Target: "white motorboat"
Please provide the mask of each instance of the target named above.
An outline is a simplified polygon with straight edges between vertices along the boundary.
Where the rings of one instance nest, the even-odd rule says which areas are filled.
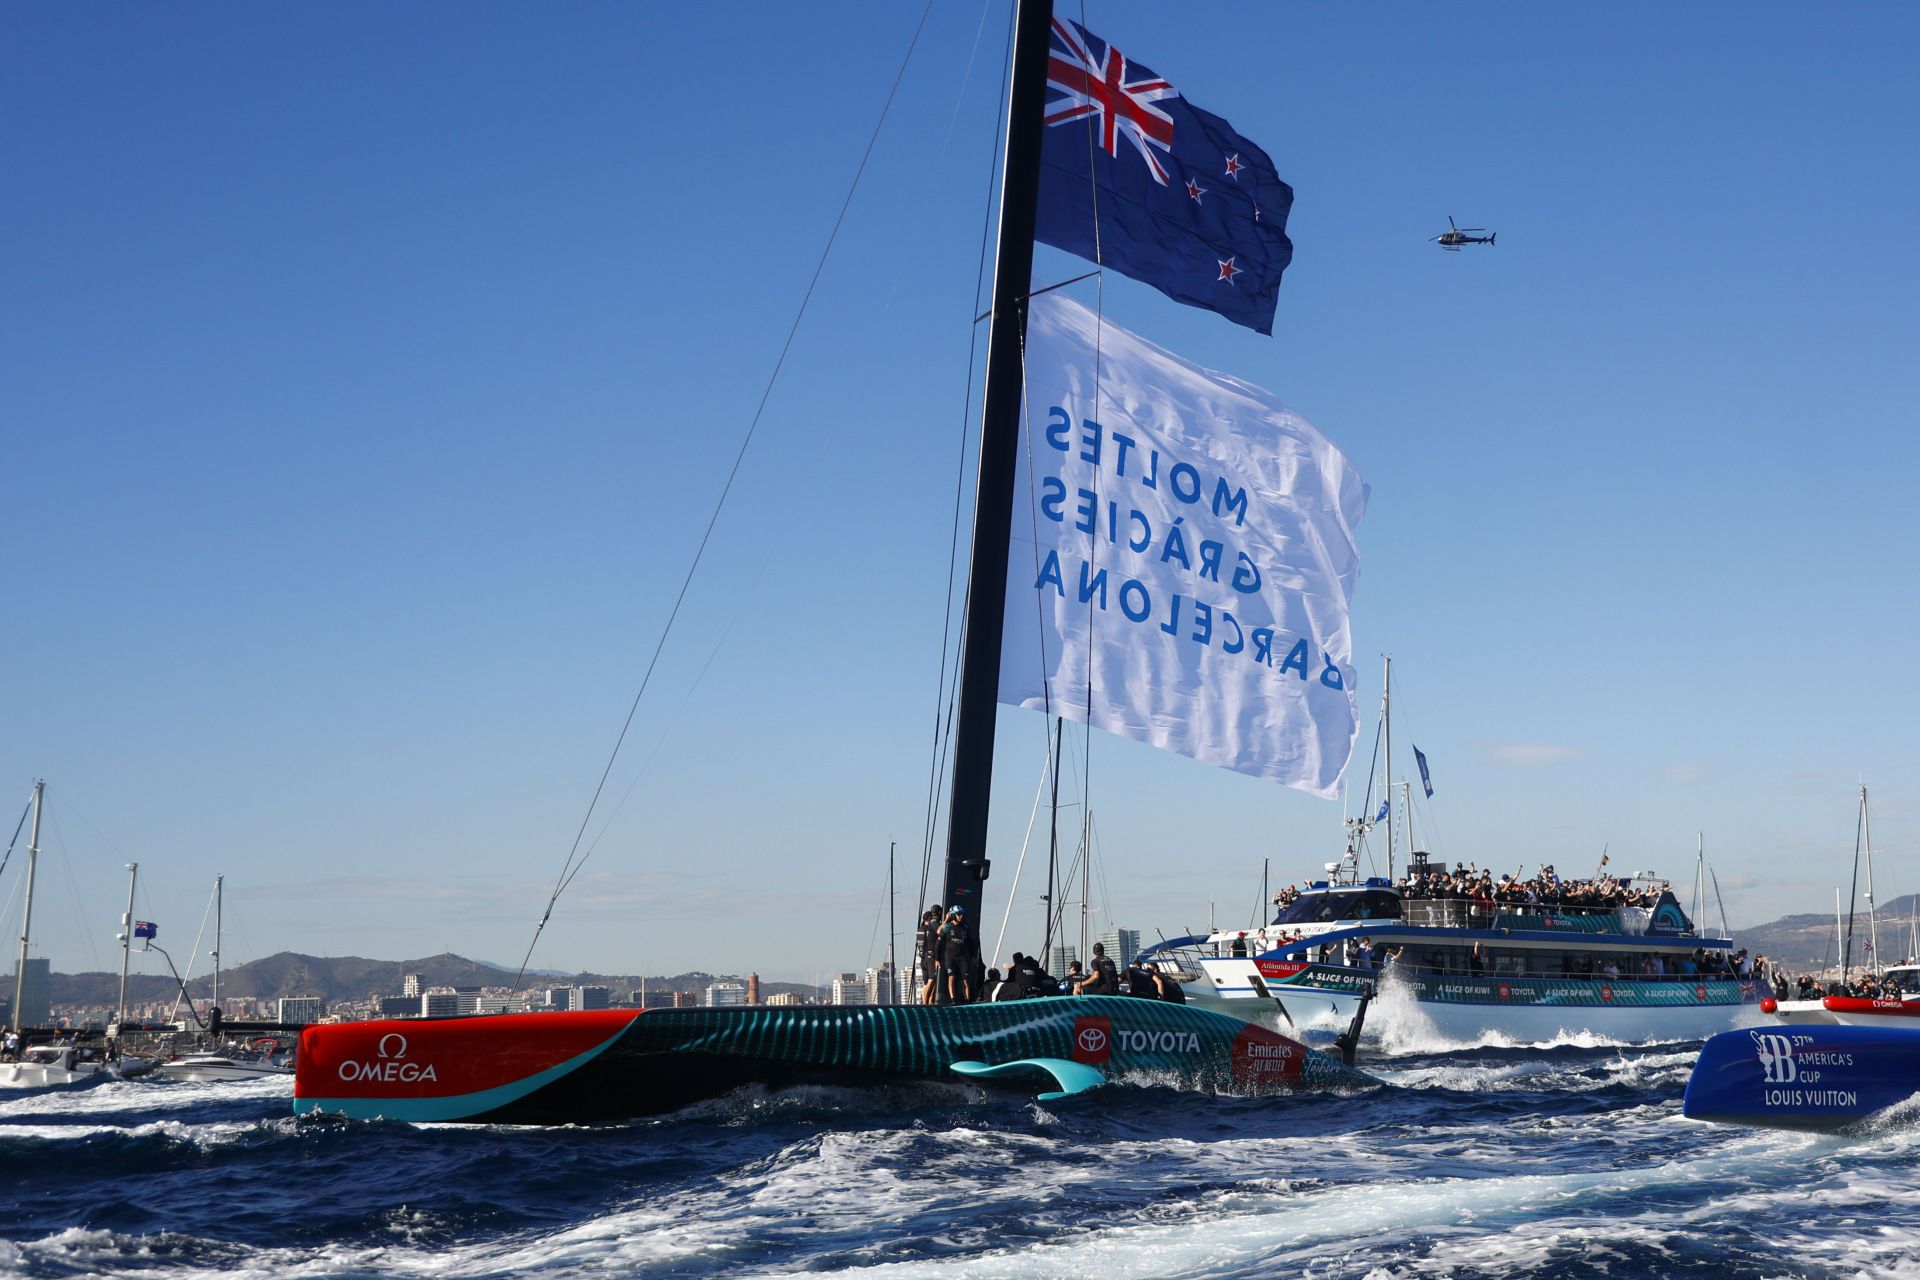
[[[266,1056],[254,1056],[238,1051],[228,1052],[205,1052],[186,1054],[158,1064],[152,1069],[151,1078],[170,1081],[227,1082],[293,1075],[292,1063],[281,1062]]]
[[[19,1061],[0,1063],[0,1089],[40,1089],[83,1084],[110,1074],[110,1065],[105,1059],[91,1057],[71,1043],[55,1043],[30,1047],[20,1052]]]

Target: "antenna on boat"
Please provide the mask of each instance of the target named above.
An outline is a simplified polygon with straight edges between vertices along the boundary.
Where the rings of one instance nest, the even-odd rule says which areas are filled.
[[[1016,13],[991,314],[982,400],[982,425],[961,656],[943,903],[964,908],[969,920],[980,921],[981,884],[988,878],[987,835],[1005,603],[1023,397],[1022,363],[1032,268],[1052,16],[1051,0],[1021,0]],[[973,969],[980,968],[977,926],[973,932]]]

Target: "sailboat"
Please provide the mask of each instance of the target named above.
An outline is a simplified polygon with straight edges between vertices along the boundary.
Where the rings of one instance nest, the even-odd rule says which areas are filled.
[[[275,1053],[256,1046],[232,1041],[220,1042],[220,995],[224,908],[223,900],[224,876],[216,876],[211,906],[214,920],[210,1007],[213,1012],[207,1027],[207,1037],[200,1047],[176,1054],[157,1064],[150,1074],[155,1081],[230,1082],[292,1075],[294,1068]],[[187,991],[182,983],[181,995]]]
[[[1267,1027],[1215,1010],[1129,995],[1069,996],[948,1005],[608,1010],[316,1025],[301,1032],[294,1110],[407,1120],[527,1123],[590,1122],[663,1112],[747,1086],[977,1080],[1041,1088],[1041,1098],[1063,1097],[1133,1073],[1195,1087],[1236,1092],[1373,1085],[1367,1074]],[[1015,22],[969,583],[963,637],[942,902],[977,922],[988,876],[987,822],[997,704],[1009,700],[1002,660],[1008,586],[1031,354],[1027,321],[1040,300],[1031,280],[1040,198],[1054,44],[1085,60],[1086,32],[1052,16],[1050,0],[1020,0]],[[1213,614],[1177,594],[1161,598],[1196,645],[1218,625],[1218,651],[1291,681],[1307,687],[1309,651],[1303,639],[1297,656],[1275,645],[1276,630],[1253,615]],[[1161,176],[1167,86],[1121,67],[1117,74],[1142,127],[1139,158]],[[1134,482],[1171,490],[1197,514],[1205,507],[1196,466],[1140,450]],[[1220,297],[1240,307],[1256,299],[1244,322],[1259,327],[1257,292],[1238,276],[1255,274],[1229,257],[1217,267]],[[1104,588],[1099,601],[1139,625],[1148,588],[1132,578]],[[1213,511],[1246,517],[1247,493],[1214,476]],[[1332,656],[1313,663],[1314,691],[1345,700]],[[1220,585],[1223,551],[1217,546],[1180,553]],[[1235,211],[1252,227],[1262,211],[1222,190],[1206,208]],[[1351,738],[1309,764],[1338,779]],[[1258,573],[1227,558],[1223,566],[1245,592]],[[1053,340],[1080,322],[1069,308],[1053,314]],[[1268,245],[1291,247],[1271,220],[1259,231]],[[1111,88],[1082,72],[1083,98]],[[1231,151],[1222,156],[1231,183],[1242,161]],[[1269,318],[1277,268],[1264,293]],[[1055,561],[1060,600],[1069,596]],[[1211,289],[1217,268],[1203,263]]]
[[[34,964],[31,957],[32,920],[45,785],[43,780],[35,780],[31,808],[32,823],[27,848],[22,919],[12,1004],[15,1025],[10,1029],[19,1041],[11,1061],[0,1061],[0,1090],[35,1090],[87,1084],[113,1076],[137,1075],[152,1065],[144,1058],[121,1058],[114,1043],[83,1043],[73,1035],[56,1033],[35,1043],[32,1037],[45,1031],[21,1025],[26,1015],[33,1014],[47,996],[50,976],[44,960]],[[123,966],[121,996],[122,1010],[125,1002],[125,971]],[[131,912],[133,881],[129,882],[129,908]],[[137,865],[128,869],[137,875]]]
[[[1878,961],[1877,925],[1874,919],[1873,857],[1867,787],[1860,787],[1858,827],[1860,839],[1856,852],[1856,871],[1863,852],[1868,876],[1867,898],[1869,919],[1868,964],[1875,977],[1874,994],[1848,994],[1847,984],[1852,971],[1852,920],[1843,921],[1836,890],[1835,948],[1843,985],[1828,994],[1799,998],[1768,998],[1762,1002],[1761,1011],[1782,1023],[1797,1027],[1811,1025],[1880,1026],[1920,1030],[1920,963],[1912,960],[1882,969]]]

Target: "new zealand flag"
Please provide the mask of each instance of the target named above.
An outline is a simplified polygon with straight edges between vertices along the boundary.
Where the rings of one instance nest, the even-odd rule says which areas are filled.
[[[146,921],[134,921],[133,937],[149,939],[157,937],[157,926],[154,922]]]
[[[1054,18],[1036,239],[1103,264],[1155,287],[1178,301],[1212,310],[1266,335],[1271,331],[1281,277],[1293,254],[1285,229],[1294,195],[1264,151],[1234,131],[1228,122],[1190,104],[1166,81],[1072,22]]]

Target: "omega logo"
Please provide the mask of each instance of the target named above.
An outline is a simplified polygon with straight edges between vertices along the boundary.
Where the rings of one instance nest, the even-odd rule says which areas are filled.
[[[403,1061],[410,1047],[405,1036],[397,1032],[384,1035],[377,1043],[375,1050],[376,1061],[362,1061],[350,1059],[341,1062],[337,1070],[340,1080],[348,1082],[395,1082],[404,1083],[437,1082],[437,1073],[434,1065]]]

